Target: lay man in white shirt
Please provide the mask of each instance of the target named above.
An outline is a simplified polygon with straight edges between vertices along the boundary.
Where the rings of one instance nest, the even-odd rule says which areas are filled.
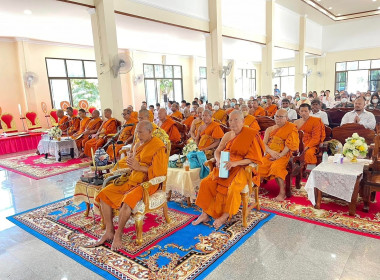
[[[321,102],[319,99],[313,99],[311,103],[312,111],[310,114],[310,116],[312,116],[316,117],[321,118],[322,122],[326,125],[328,126],[329,125],[328,116],[326,112],[322,111],[321,110],[322,103]]]
[[[282,108],[286,110],[288,114],[288,117],[289,121],[293,121],[297,119],[297,114],[295,110],[290,108],[290,100],[285,98],[281,100]]]
[[[360,97],[355,100],[354,105],[354,110],[346,113],[342,119],[341,124],[342,125],[348,123],[357,123],[363,125],[365,128],[370,129],[375,129],[376,125],[376,120],[374,114],[365,110],[364,111],[365,101],[363,97]]]

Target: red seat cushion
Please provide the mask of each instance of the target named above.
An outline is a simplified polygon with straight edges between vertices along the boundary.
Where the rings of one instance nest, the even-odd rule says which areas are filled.
[[[50,114],[50,116],[54,118],[57,124],[58,122],[58,120],[57,111],[51,111]]]
[[[13,118],[13,116],[9,114],[5,114],[1,116],[1,120],[6,124],[8,129],[9,129],[13,126],[11,125]]]
[[[26,113],[26,118],[31,122],[33,126],[36,125],[37,114],[34,112],[30,112]]]
[[[89,110],[90,113],[92,114],[93,111],[97,109],[94,107],[90,107]]]

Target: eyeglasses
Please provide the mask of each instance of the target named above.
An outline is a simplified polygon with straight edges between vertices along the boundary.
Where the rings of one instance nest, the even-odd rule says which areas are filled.
[[[275,115],[275,118],[280,119],[286,118],[286,116],[281,116]]]

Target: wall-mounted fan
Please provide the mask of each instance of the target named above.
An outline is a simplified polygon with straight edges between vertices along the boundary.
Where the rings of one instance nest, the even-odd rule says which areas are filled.
[[[312,73],[312,69],[309,69],[305,74],[304,72],[304,77],[309,77]]]
[[[134,85],[138,85],[137,84],[142,82],[144,79],[144,75],[142,74],[135,76],[134,81]]]
[[[35,83],[38,81],[38,77],[36,73],[32,72],[29,72],[29,71],[24,74],[24,81],[27,87],[29,88]]]
[[[281,76],[282,72],[283,74],[283,69],[282,68],[278,68],[273,72],[272,73],[272,77],[275,78],[273,77],[277,77]]]
[[[227,66],[223,66],[223,69],[219,71],[220,78],[222,78],[228,76],[231,72],[233,65],[233,61],[230,61]]]
[[[115,78],[117,77],[119,73],[126,73],[130,72],[133,66],[133,62],[130,56],[128,56],[124,54],[119,54],[114,57],[112,68],[112,71]]]

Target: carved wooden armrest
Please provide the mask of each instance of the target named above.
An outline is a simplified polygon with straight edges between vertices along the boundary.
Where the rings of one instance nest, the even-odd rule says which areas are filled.
[[[159,183],[164,183],[166,179],[166,176],[160,176],[156,177],[151,179],[151,180],[141,183],[141,185],[143,188],[143,201],[145,205],[149,205],[149,188],[154,185],[161,184]]]

